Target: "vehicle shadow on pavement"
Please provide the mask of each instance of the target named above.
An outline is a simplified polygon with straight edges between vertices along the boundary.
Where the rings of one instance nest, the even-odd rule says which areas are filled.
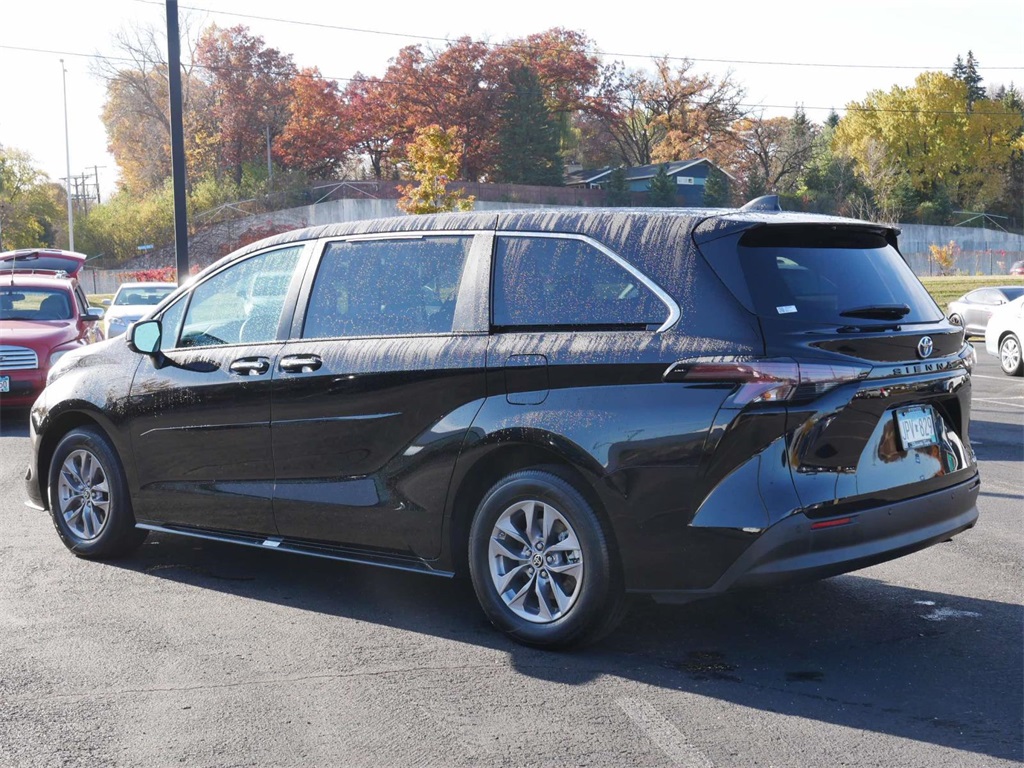
[[[0,408],[0,437],[29,437],[29,409],[4,408]]]
[[[981,421],[972,419],[970,427],[972,437],[976,435],[984,435],[984,441],[972,441],[972,446],[979,460],[1024,461],[1024,443],[1021,426],[1017,424],[1001,422]]]
[[[1019,651],[1024,610],[1018,605],[905,588],[857,575],[757,592],[735,594],[681,606],[635,605],[619,630],[591,648],[557,653],[520,647],[488,624],[467,580],[449,580],[153,533],[135,556],[112,564],[184,585],[402,630],[507,653],[512,667],[520,674],[566,686],[581,685],[609,675],[757,709],[1018,761],[1024,751],[1024,659]]]

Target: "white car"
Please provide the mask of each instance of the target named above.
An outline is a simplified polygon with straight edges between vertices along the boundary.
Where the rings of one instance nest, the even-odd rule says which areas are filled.
[[[106,339],[123,334],[131,324],[142,318],[177,287],[177,283],[165,282],[132,282],[120,284],[112,300],[103,302],[107,307],[103,320]]]
[[[1024,295],[1004,305],[992,314],[985,331],[985,344],[986,352],[999,358],[1001,368],[1006,375],[1019,376],[1024,372],[1024,362],[1022,358],[1021,342],[1024,337]]]

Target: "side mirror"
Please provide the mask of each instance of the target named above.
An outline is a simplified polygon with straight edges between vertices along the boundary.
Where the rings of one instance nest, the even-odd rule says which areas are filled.
[[[102,319],[105,313],[104,309],[96,307],[90,307],[86,310],[86,314],[82,316],[82,320],[89,322],[95,322]]]
[[[149,320],[135,323],[131,326],[128,333],[128,343],[130,348],[137,352],[150,355],[159,352],[162,335],[161,324],[159,320]]]
[[[105,307],[106,307],[110,306],[112,302],[110,298],[106,298],[102,299],[101,304]]]

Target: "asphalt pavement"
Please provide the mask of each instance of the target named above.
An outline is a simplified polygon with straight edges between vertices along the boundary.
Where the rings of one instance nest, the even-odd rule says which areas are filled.
[[[24,413],[0,413],[0,499],[4,499],[0,569],[0,766],[680,766],[688,768],[864,766],[979,767],[1020,765],[1024,758],[1024,494],[1024,379],[1004,377],[980,344],[970,428],[983,479],[979,525],[952,541],[892,562],[829,580],[677,606],[638,605],[619,630],[597,646],[565,654],[516,647],[487,624],[467,583],[159,535],[126,560],[96,563],[75,558],[62,547],[46,515],[23,505],[23,476],[30,452]]]

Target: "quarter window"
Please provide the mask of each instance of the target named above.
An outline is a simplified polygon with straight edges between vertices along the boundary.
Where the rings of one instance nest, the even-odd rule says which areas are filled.
[[[533,327],[579,329],[609,327],[656,328],[664,323],[668,314],[665,304],[637,277],[592,244],[580,239],[561,237],[498,237],[495,262],[493,324],[500,327]]]
[[[292,247],[263,253],[230,266],[200,284],[194,289],[182,327],[178,347],[187,347],[266,342],[275,339],[291,280],[303,246]]]
[[[473,238],[462,235],[335,242],[328,245],[321,261],[313,287],[303,333],[303,338],[319,338],[447,333],[452,331],[456,300],[464,264]]]

